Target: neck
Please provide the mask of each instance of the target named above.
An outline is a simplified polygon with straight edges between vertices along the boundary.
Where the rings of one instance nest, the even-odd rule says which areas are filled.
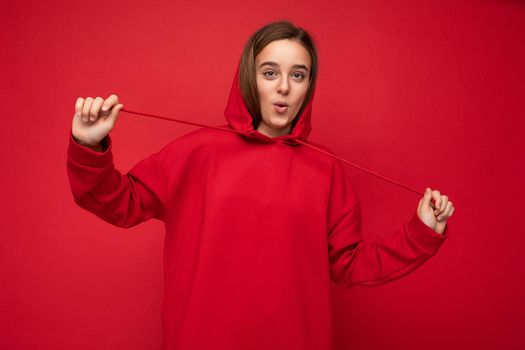
[[[262,121],[261,121],[258,126],[256,130],[262,134],[263,134],[271,138],[279,136],[283,136],[288,135],[290,134],[291,126],[291,124],[284,128],[280,129],[273,128],[269,126]]]

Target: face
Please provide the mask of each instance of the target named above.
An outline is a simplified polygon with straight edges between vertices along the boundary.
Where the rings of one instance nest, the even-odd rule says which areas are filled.
[[[290,133],[292,123],[303,103],[308,89],[311,60],[310,54],[298,41],[286,39],[271,42],[255,57],[257,86],[259,94],[262,120],[256,130],[270,137],[286,135]],[[287,106],[279,107],[280,103]]]

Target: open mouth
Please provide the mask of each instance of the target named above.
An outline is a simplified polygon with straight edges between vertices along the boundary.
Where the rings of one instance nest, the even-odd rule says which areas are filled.
[[[288,108],[288,105],[284,104],[274,104],[274,107],[277,112],[281,113],[285,112]]]

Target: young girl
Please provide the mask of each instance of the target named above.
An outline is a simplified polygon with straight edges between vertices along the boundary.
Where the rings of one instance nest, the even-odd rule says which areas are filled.
[[[321,350],[330,349],[332,340],[329,281],[341,287],[381,285],[409,274],[435,254],[447,238],[446,222],[455,210],[447,196],[428,188],[415,213],[403,226],[387,236],[363,242],[361,231],[361,205],[340,161],[300,144],[297,140],[306,141],[311,129],[312,104],[318,68],[317,50],[309,33],[287,21],[269,23],[252,34],[244,47],[224,113],[228,123],[220,127],[202,127],[172,141],[157,152],[140,161],[125,176],[114,168],[110,133],[123,106],[115,95],[77,100],[69,141],[67,167],[72,192],[76,203],[111,224],[128,228],[152,218],[164,221],[166,231],[164,255],[165,289],[162,311],[163,349],[264,349],[281,350],[304,349]],[[307,141],[331,153],[329,148]],[[434,209],[430,203],[433,197],[437,201]]]

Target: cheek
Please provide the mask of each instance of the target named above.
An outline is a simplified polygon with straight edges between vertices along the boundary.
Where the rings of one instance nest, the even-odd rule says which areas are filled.
[[[266,80],[259,79],[257,82],[258,91],[261,101],[266,101],[271,95],[272,88],[271,83]]]
[[[298,94],[297,100],[297,104],[300,105],[302,105],[306,97],[307,92],[307,88],[303,88]]]

